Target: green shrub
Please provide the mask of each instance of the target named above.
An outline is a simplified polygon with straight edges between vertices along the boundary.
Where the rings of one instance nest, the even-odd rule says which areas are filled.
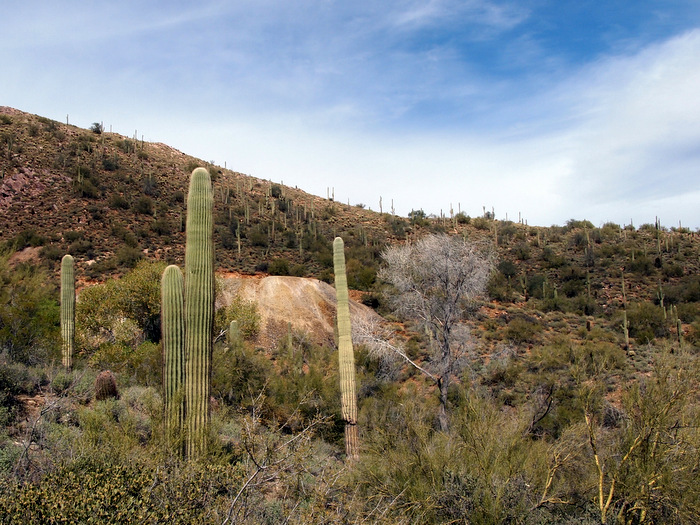
[[[133,207],[136,212],[142,214],[149,215],[153,215],[153,201],[150,197],[146,196],[140,196],[135,202]]]
[[[115,171],[119,169],[119,163],[116,156],[112,157],[105,157],[102,161],[103,168],[107,171]]]
[[[109,207],[113,209],[120,209],[124,210],[129,209],[130,205],[128,200],[124,196],[117,194],[110,196],[108,203]]]
[[[629,271],[645,276],[651,276],[654,272],[654,265],[652,261],[649,257],[638,255],[635,259],[628,262],[627,267]]]
[[[631,303],[627,309],[627,317],[629,328],[629,335],[635,338],[639,344],[646,344],[652,341],[656,337],[663,337],[666,333],[666,329],[664,317],[661,308],[651,303]]]
[[[529,317],[522,317],[518,316],[509,322],[506,329],[506,338],[516,344],[531,343],[535,342],[539,333],[542,331],[542,326],[536,319]]]
[[[57,355],[60,345],[59,307],[57,302],[55,289],[45,271],[37,267],[25,264],[21,264],[11,268],[8,262],[8,255],[0,255],[0,353],[7,353],[11,360],[29,365],[38,363]]]
[[[239,331],[244,338],[251,338],[258,334],[260,326],[260,317],[257,309],[257,305],[253,302],[245,300],[236,295],[229,305],[218,309],[215,314],[215,331],[219,332],[228,329],[230,322],[234,320],[238,322]]]
[[[153,232],[161,236],[165,235],[169,235],[171,232],[171,227],[167,217],[161,216],[152,223],[151,228]]]
[[[272,275],[285,276],[290,274],[289,263],[288,259],[281,258],[277,258],[270,263],[268,267],[268,272]]]
[[[143,252],[137,248],[130,246],[128,244],[119,248],[116,253],[116,261],[119,266],[123,267],[132,268],[136,267],[137,263],[143,258]]]

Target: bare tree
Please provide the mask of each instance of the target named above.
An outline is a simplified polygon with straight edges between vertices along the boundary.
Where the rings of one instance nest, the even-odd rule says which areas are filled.
[[[447,407],[447,398],[450,379],[455,370],[459,349],[464,347],[468,338],[464,323],[476,304],[476,300],[483,292],[493,266],[492,254],[481,247],[462,238],[440,234],[425,236],[413,244],[389,247],[381,254],[386,264],[380,271],[379,277],[394,286],[389,296],[390,304],[398,315],[417,321],[426,331],[430,339],[431,348],[430,373],[426,374],[435,381],[439,389],[440,401],[439,423],[442,431],[448,430]]]

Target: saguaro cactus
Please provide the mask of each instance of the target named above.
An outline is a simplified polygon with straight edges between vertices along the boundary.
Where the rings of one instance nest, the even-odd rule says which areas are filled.
[[[342,238],[336,237],[333,244],[333,251],[335,283],[337,302],[337,322],[340,388],[341,394],[341,409],[342,417],[345,422],[345,436],[346,456],[350,459],[358,458],[358,446],[357,411],[355,377],[355,368],[354,355],[351,336],[351,328],[349,306],[349,299],[345,264],[344,245]]]
[[[209,421],[209,407],[211,372],[213,318],[214,310],[214,282],[213,259],[214,255],[213,234],[213,196],[210,175],[205,168],[196,168],[191,175],[187,204],[184,298],[186,372],[185,376],[186,426],[186,451],[189,458],[204,452],[206,441],[206,432]]]
[[[184,428],[185,416],[184,381],[185,371],[184,334],[185,333],[184,320],[183,285],[182,271],[175,265],[170,265],[164,271],[161,283],[161,318],[164,362],[163,369],[163,381],[165,408],[165,425],[167,442],[171,444],[177,439],[181,439]]]
[[[75,317],[75,290],[74,261],[72,256],[68,254],[63,257],[61,265],[61,297],[60,314],[62,338],[62,365],[68,369],[72,368],[72,358],[74,347]]]

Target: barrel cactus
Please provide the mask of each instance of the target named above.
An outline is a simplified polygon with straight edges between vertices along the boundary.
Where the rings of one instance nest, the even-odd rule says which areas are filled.
[[[345,438],[346,456],[350,459],[357,459],[359,443],[357,424],[357,407],[355,377],[355,368],[354,355],[351,336],[351,328],[349,306],[349,298],[345,265],[344,246],[342,238],[336,237],[333,244],[333,251],[335,283],[337,302],[337,327],[340,389],[341,393],[341,409],[342,417],[345,422]]]
[[[110,370],[106,370],[99,373],[95,381],[95,397],[96,401],[101,401],[109,399],[120,399],[114,374]]]

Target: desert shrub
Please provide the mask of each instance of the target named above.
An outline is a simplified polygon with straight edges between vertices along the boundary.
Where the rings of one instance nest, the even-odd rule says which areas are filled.
[[[82,456],[33,482],[25,484],[3,479],[0,494],[0,513],[7,525],[30,523],[166,523],[181,524],[198,523],[207,524],[224,522],[232,499],[228,489],[243,484],[245,474],[242,466],[217,463],[189,463],[184,466],[158,466],[140,458],[126,459]],[[114,428],[108,418],[99,419]]]
[[[223,345],[215,345],[212,362],[212,396],[237,409],[243,407],[251,407],[255,399],[259,394],[264,393],[268,379],[273,373],[271,362],[264,355],[245,345],[238,345],[234,348],[228,348]]]
[[[54,244],[50,244],[43,247],[42,248],[40,253],[42,258],[47,261],[58,261],[64,256],[65,252],[61,247]]]
[[[300,277],[305,277],[307,274],[307,268],[302,264],[294,264],[290,269],[290,274],[291,276]]]
[[[127,245],[119,247],[116,253],[116,261],[119,266],[123,267],[132,268],[136,267],[137,263],[143,258],[143,252],[137,248]]]
[[[333,420],[331,425],[321,430],[321,435],[330,442],[336,444],[342,443],[344,428],[340,415],[340,396],[337,378],[337,355],[320,346],[314,344],[302,334],[292,334],[292,345],[280,344],[275,355],[278,373],[269,378],[267,390],[266,408],[268,417],[284,424],[286,432],[297,432],[309,424],[319,416],[329,417]]]
[[[471,221],[471,217],[463,212],[458,212],[455,216],[456,221],[460,224],[469,224]]]
[[[112,224],[111,234],[115,237],[123,241],[127,247],[135,248],[138,246],[138,242],[134,234],[130,231],[123,225],[118,223]]]
[[[553,248],[547,245],[542,252],[542,258],[545,263],[546,267],[553,268],[559,268],[564,267],[567,263],[566,259],[561,255],[555,252]]]
[[[279,199],[282,195],[283,191],[281,186],[278,184],[272,184],[270,189],[270,193],[273,198]]]
[[[69,243],[77,241],[83,239],[84,236],[84,232],[82,231],[69,230],[69,231],[64,232],[63,237],[65,241]]]
[[[427,226],[429,223],[427,219],[427,216],[424,210],[421,209],[417,210],[412,210],[408,213],[408,217],[411,223],[411,224],[421,226]]]
[[[355,258],[348,258],[346,261],[346,272],[348,285],[350,289],[362,290],[367,291],[372,289],[377,277],[377,272],[376,263],[372,263],[364,262]]]
[[[519,260],[524,261],[530,259],[531,255],[531,251],[530,246],[527,242],[520,242],[513,248],[512,253],[515,258]]]
[[[154,221],[151,225],[151,230],[155,233],[159,235],[169,235],[171,232],[171,227],[167,217],[161,216]]]
[[[55,290],[45,271],[40,268],[25,264],[21,264],[11,268],[8,263],[8,255],[0,255],[0,353],[7,353],[12,360],[27,364],[35,364],[55,355],[60,347],[59,308],[55,298]]]
[[[477,217],[473,219],[472,218],[471,224],[478,230],[486,231],[487,230],[491,229],[491,221],[483,217]]]
[[[269,237],[266,225],[262,224],[258,224],[251,228],[248,232],[246,236],[248,240],[252,246],[261,247],[267,247],[269,244]]]
[[[587,229],[591,230],[594,229],[594,225],[588,220],[583,220],[569,219],[566,223],[566,228],[570,231],[576,229]]]
[[[487,284],[487,292],[489,297],[498,301],[513,301],[513,291],[510,280],[500,272],[497,273],[492,274]]]
[[[545,443],[529,441],[523,433],[524,422],[508,415],[490,398],[462,393],[449,433],[435,432],[432,424],[434,415],[430,409],[408,400],[420,395],[412,390],[386,405],[379,400],[374,400],[371,412],[366,407],[361,422],[367,424],[366,451],[353,471],[351,484],[366,503],[365,513],[372,512],[372,508],[386,516],[391,523],[506,523],[510,516],[521,516],[534,506],[531,500],[540,490],[544,481],[537,471],[545,467],[547,460]]]
[[[74,255],[88,254],[89,257],[91,257],[93,248],[93,243],[86,239],[83,239],[72,242],[68,247],[68,253]]]
[[[518,274],[518,268],[511,260],[507,260],[507,259],[500,262],[497,267],[500,273],[507,278],[511,278]]]
[[[112,157],[107,157],[103,158],[102,162],[103,168],[107,171],[115,171],[119,168],[119,164],[116,156]]]
[[[657,337],[663,337],[666,333],[666,329],[664,317],[661,308],[651,303],[631,303],[627,309],[627,317],[629,325],[629,335],[635,338],[639,344],[647,344]]]
[[[516,344],[531,343],[535,342],[538,334],[542,331],[542,325],[535,319],[530,317],[518,316],[509,322],[506,329],[506,338]]]
[[[648,256],[639,255],[634,258],[634,260],[630,260],[626,266],[630,271],[644,276],[648,276],[654,274],[654,263]]]
[[[36,370],[28,367],[24,364],[12,361],[6,353],[0,354],[0,428],[3,428],[14,423],[17,417],[23,413],[23,406],[18,397],[20,394],[28,395],[32,395],[36,393],[41,385],[45,383],[45,377]]]
[[[145,261],[119,279],[112,279],[102,284],[86,288],[80,293],[76,306],[76,325],[82,344],[93,351],[99,347],[101,343],[108,341],[134,349],[145,339],[157,343],[160,339],[160,279],[166,263]],[[110,368],[110,362],[105,362],[103,368]]]
[[[684,276],[684,271],[682,266],[671,263],[673,264],[664,265],[662,270],[663,274],[666,278],[676,278]]]
[[[159,345],[150,341],[129,344],[122,343],[108,342],[101,344],[89,359],[90,365],[98,369],[110,369],[119,375],[121,382],[126,385],[160,386],[162,379],[162,351]]]
[[[47,238],[37,233],[32,229],[22,230],[22,231],[12,238],[11,238],[0,244],[0,252],[5,251],[10,251],[12,252],[21,250],[29,246],[35,247],[42,246],[47,242]]]
[[[172,198],[174,203],[183,203],[185,198],[185,193],[181,190],[176,190],[173,194]]]
[[[547,279],[545,275],[539,274],[535,274],[533,275],[528,275],[527,278],[527,284],[526,284],[528,295],[533,298],[542,299],[546,293],[547,287]]]
[[[288,259],[280,258],[275,258],[269,265],[267,271],[272,275],[286,276],[290,274],[289,263]]]
[[[136,212],[142,214],[149,215],[153,215],[153,201],[150,197],[146,196],[140,196],[135,202],[133,207]]]
[[[122,209],[124,210],[129,209],[130,205],[128,200],[124,196],[117,194],[110,196],[108,203],[109,207],[113,209]]]
[[[244,338],[251,338],[258,334],[260,326],[260,317],[255,303],[235,296],[228,306],[217,309],[215,316],[215,330],[218,332],[228,329],[230,322],[234,320],[238,322],[239,331]]]

